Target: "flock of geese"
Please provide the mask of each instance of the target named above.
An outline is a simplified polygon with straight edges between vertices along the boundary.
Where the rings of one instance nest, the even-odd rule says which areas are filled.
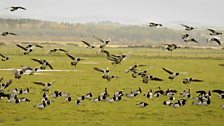
[[[111,103],[118,102],[124,99],[128,99],[137,98],[137,96],[142,95],[148,99],[164,97],[169,97],[164,101],[160,104],[162,105],[177,108],[181,107],[186,105],[189,99],[193,99],[192,105],[207,106],[211,104],[211,99],[212,93],[216,94],[222,99],[224,99],[224,90],[219,89],[208,91],[200,90],[196,91],[197,96],[192,97],[192,92],[190,88],[188,90],[180,91],[179,95],[178,91],[174,89],[169,89],[165,90],[160,87],[157,89],[149,89],[147,92],[143,93],[141,87],[135,90],[128,92],[125,90],[119,90],[113,94],[108,92],[107,88],[102,92],[95,96],[92,92],[88,92],[74,99],[70,93],[57,90],[51,91],[51,88],[53,85],[57,81],[53,80],[48,82],[38,82],[36,81],[32,83],[41,87],[40,92],[42,92],[41,99],[40,103],[33,105],[39,109],[43,109],[52,104],[52,99],[57,99],[55,98],[61,97],[65,99],[65,102],[70,102],[75,101],[75,105],[81,105],[85,100],[89,100],[96,103],[102,101]],[[29,94],[31,88],[16,88],[7,90],[13,82],[13,79],[5,80],[2,76],[0,79],[0,102],[2,102],[2,99],[6,99],[10,103],[19,104],[23,102],[31,102],[31,100],[25,97],[19,96],[22,94]],[[32,58],[31,60],[39,64],[40,65],[34,68],[27,66],[22,66],[19,68],[14,69],[14,75],[15,79],[22,79],[23,74],[35,75],[36,72],[40,72],[49,69],[54,69],[52,65],[48,61],[44,59],[40,59]],[[132,78],[141,78],[143,84],[147,84],[153,81],[161,81],[165,80],[161,78],[148,73],[148,70],[141,70],[148,65],[144,64],[135,64],[123,71],[128,74],[130,73]],[[105,54],[105,58],[110,61],[113,66],[120,65],[123,60],[128,56],[121,53],[121,55],[113,54],[105,49],[110,42],[109,40],[105,40],[95,37],[93,38],[97,39],[101,43],[99,47],[102,54]],[[77,67],[77,64],[83,59],[79,57],[76,57],[64,49],[60,48],[55,48],[48,51],[50,55],[51,54],[56,52],[60,52],[64,53],[67,57],[71,59],[71,66]],[[111,74],[111,70],[109,68],[102,68],[94,67],[93,69],[97,72],[102,73],[101,78],[110,81],[116,78],[120,78],[120,76]],[[30,55],[35,48],[44,48],[43,46],[36,44],[29,44],[24,46],[17,44],[15,45],[22,50],[24,55]],[[163,67],[162,70],[168,74],[168,79],[173,80],[178,77],[182,74],[186,74],[186,72],[179,72],[173,71],[167,68]],[[210,34],[211,38],[207,41],[212,41],[216,42],[221,45],[220,41],[216,37],[217,35],[221,35],[223,34],[212,29],[207,29],[211,32]],[[188,85],[193,82],[198,83],[203,82],[203,80],[197,78],[189,77],[183,79],[183,84]],[[181,36],[184,42],[193,42],[198,43],[198,41],[193,38],[187,33]],[[176,44],[166,44],[166,49],[169,51],[179,48]],[[88,42],[83,40],[83,44],[85,44],[88,49],[98,48],[96,45],[92,45]],[[142,101],[136,104],[137,106],[143,108],[149,105],[146,101]],[[1,59],[4,62],[8,62],[11,58],[7,56],[0,53]],[[189,32],[196,28],[181,24],[185,29],[188,33]],[[161,27],[164,25],[155,23],[150,23],[148,27]],[[26,8],[22,7],[11,7],[9,11],[15,11],[19,9],[26,10]],[[18,35],[10,32],[3,32],[1,36],[14,35]],[[224,109],[224,104],[220,106]],[[178,99],[175,98],[178,97]]]

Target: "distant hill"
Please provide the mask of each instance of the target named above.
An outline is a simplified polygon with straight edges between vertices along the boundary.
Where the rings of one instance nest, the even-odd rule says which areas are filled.
[[[78,42],[82,40],[90,41],[92,43],[100,43],[92,37],[95,36],[104,39],[109,39],[113,42],[110,44],[138,45],[151,45],[168,43],[185,44],[181,39],[181,34],[187,33],[183,30],[174,29],[168,28],[150,28],[146,26],[132,25],[124,25],[107,21],[103,22],[95,23],[87,23],[83,24],[79,23],[61,23],[46,21],[37,20],[29,19],[0,19],[0,32],[8,31],[13,32],[19,35],[15,37],[13,36],[1,37],[0,42],[10,42],[33,41],[59,41],[74,42]],[[206,41],[209,35],[209,32],[203,29],[197,29],[191,32],[190,31],[191,36],[198,40],[201,45],[207,44]]]

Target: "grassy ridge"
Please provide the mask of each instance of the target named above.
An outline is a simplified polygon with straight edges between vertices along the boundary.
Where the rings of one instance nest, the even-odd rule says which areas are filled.
[[[12,59],[7,62],[0,62],[0,68],[17,68],[21,65],[26,65],[34,67],[39,65],[29,59],[34,58],[39,58],[49,60],[55,69],[79,70],[81,71],[61,72],[45,72],[31,76],[25,75],[19,80],[13,79],[13,83],[8,89],[30,87],[31,93],[22,96],[32,99],[30,103],[13,104],[5,102],[5,99],[0,100],[0,125],[15,125],[19,126],[26,125],[78,125],[109,125],[107,126],[119,125],[129,126],[142,125],[223,125],[223,111],[220,106],[224,101],[214,94],[212,96],[212,103],[208,106],[195,106],[191,104],[193,100],[191,99],[187,101],[187,105],[177,109],[161,105],[163,101],[169,99],[166,95],[160,98],[154,98],[149,100],[141,94],[135,98],[131,99],[125,97],[119,102],[111,104],[107,102],[94,103],[90,101],[83,101],[80,106],[75,105],[75,101],[78,96],[91,92],[95,97],[107,87],[111,96],[116,90],[125,89],[125,93],[128,93],[132,90],[136,90],[140,86],[143,90],[143,94],[147,92],[151,87],[153,91],[158,90],[158,86],[165,90],[169,88],[180,91],[176,94],[176,99],[180,98],[179,92],[191,88],[193,96],[196,96],[195,91],[200,90],[204,90],[223,89],[224,77],[223,67],[217,64],[223,63],[222,57],[224,53],[219,50],[199,50],[196,52],[204,52],[197,55],[203,58],[195,57],[193,50],[192,56],[188,50],[177,50],[170,56],[166,57],[168,52],[161,51],[159,56],[154,55],[158,52],[150,54],[156,50],[144,49],[123,49],[125,48],[108,49],[116,54],[122,53],[130,55],[122,64],[115,67],[107,60],[104,55],[99,54],[98,50],[87,50],[81,47],[63,47],[68,50],[73,54],[85,58],[76,68],[70,66],[70,59],[60,52],[60,54],[46,55],[47,49],[53,47],[46,47],[43,51],[40,49],[35,50],[31,55],[25,56],[21,55],[21,50],[11,46],[7,48],[0,47],[2,53],[8,54]],[[64,103],[64,98],[53,99],[53,104],[42,110],[37,109],[32,106],[40,102],[41,92],[41,87],[37,85],[32,84],[33,81],[40,81],[47,82],[53,80],[57,80],[50,91],[53,91],[57,89],[62,91],[69,92],[74,100],[70,103]],[[157,76],[165,80],[161,82],[149,82],[149,84],[142,84],[141,78],[133,79],[130,74],[122,72],[135,63],[147,64],[148,66],[141,69],[148,69],[150,74]],[[121,77],[108,82],[101,78],[101,73],[94,71],[92,67],[99,67],[103,68],[110,67],[112,74],[117,75]],[[167,74],[160,68],[165,67],[175,71],[188,72],[188,74],[184,74],[172,81],[168,80]],[[204,83],[193,83],[188,86],[182,84],[182,78],[191,76],[197,78],[203,79]],[[4,76],[4,80],[12,79],[13,77],[12,71],[0,71],[0,76]],[[149,102],[149,106],[143,109],[135,105],[141,101]],[[179,54],[187,51],[186,56],[194,58],[179,58]]]

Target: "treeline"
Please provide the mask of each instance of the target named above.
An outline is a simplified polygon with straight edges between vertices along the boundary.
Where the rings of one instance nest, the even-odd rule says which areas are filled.
[[[29,19],[0,19],[0,32],[8,31],[10,32],[14,32],[19,35],[15,37],[9,36],[11,37],[1,37],[1,42],[8,41],[56,41],[77,42],[81,40],[85,40],[94,43],[100,43],[92,37],[95,36],[104,39],[109,39],[115,44],[139,45],[149,45],[167,43],[175,43],[179,44],[183,43],[180,36],[186,32],[182,30],[178,30],[167,28],[150,28],[146,26],[132,25],[123,25],[116,23],[109,22],[89,23],[82,24],[80,23],[60,23],[45,21]],[[191,33],[198,41],[205,41],[208,36],[208,32],[201,30],[196,30]]]

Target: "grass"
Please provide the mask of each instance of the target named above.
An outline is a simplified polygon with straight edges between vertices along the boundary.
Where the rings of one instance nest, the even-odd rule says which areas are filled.
[[[179,126],[188,125],[223,125],[224,113],[220,106],[224,101],[214,94],[212,96],[212,103],[208,106],[196,106],[191,104],[193,100],[191,99],[187,101],[187,105],[176,109],[168,106],[163,106],[161,103],[169,97],[165,96],[158,98],[148,99],[141,94],[135,98],[131,99],[125,97],[119,102],[114,103],[102,102],[94,103],[87,100],[82,102],[80,106],[75,105],[75,100],[81,95],[92,92],[95,97],[107,87],[110,94],[112,94],[116,91],[124,88],[126,93],[136,89],[140,86],[143,90],[143,94],[147,92],[151,87],[154,91],[158,89],[158,86],[165,90],[169,88],[178,90],[179,92],[191,88],[193,96],[196,96],[195,90],[204,90],[223,89],[224,79],[223,77],[224,73],[223,71],[224,67],[217,65],[223,62],[223,52],[220,50],[192,50],[182,49],[174,51],[172,55],[168,52],[162,50],[141,48],[137,49],[123,48],[113,48],[107,49],[116,54],[128,54],[128,58],[120,65],[113,67],[103,54],[99,54],[98,49],[90,50],[80,47],[76,47],[62,46],[76,56],[79,56],[85,59],[78,64],[76,68],[70,65],[70,59],[61,53],[54,54],[50,55],[46,54],[47,50],[54,47],[45,47],[44,50],[36,49],[31,55],[23,56],[21,50],[11,46],[0,47],[1,53],[7,54],[12,58],[7,62],[0,62],[0,69],[5,68],[18,68],[22,65],[27,65],[33,67],[39,66],[38,64],[29,59],[34,58],[39,58],[49,60],[55,69],[79,70],[81,71],[59,72],[43,72],[43,74],[29,75],[25,75],[19,80],[14,79],[12,71],[0,71],[0,76],[3,76],[5,81],[9,79],[13,79],[13,84],[7,89],[30,87],[31,93],[20,96],[29,98],[32,102],[17,104],[9,103],[4,99],[0,99],[0,126],[19,126],[30,125],[34,126],[39,125],[53,125],[57,126],[66,125],[85,125],[89,126],[98,125],[108,126],[119,125],[125,126],[146,125],[175,125]],[[63,98],[53,99],[53,104],[41,110],[32,107],[36,104],[40,103],[41,91],[41,87],[32,83],[34,81],[40,81],[47,82],[52,80],[57,80],[50,91],[58,90],[70,93],[72,95],[73,101],[69,103],[65,103]],[[140,78],[133,79],[130,74],[122,72],[134,63],[147,64],[147,66],[140,69],[148,69],[150,74],[157,76],[165,80],[161,82],[149,82],[149,84],[143,84]],[[121,77],[108,82],[101,78],[101,73],[93,70],[93,66],[103,68],[110,67],[111,73]],[[164,67],[176,71],[187,72],[187,74],[182,75],[174,80],[168,80],[168,75],[161,68]],[[182,84],[182,78],[191,76],[196,78],[203,79],[204,83],[192,83],[188,86]],[[149,106],[145,108],[139,108],[135,105],[141,101],[147,102]],[[180,98],[178,92],[176,99]]]

